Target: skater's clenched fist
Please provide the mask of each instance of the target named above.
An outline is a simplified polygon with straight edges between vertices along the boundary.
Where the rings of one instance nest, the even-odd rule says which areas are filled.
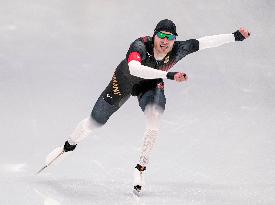
[[[242,27],[239,29],[239,31],[243,36],[244,38],[248,38],[250,36],[250,32],[246,29]]]
[[[182,72],[179,72],[175,74],[174,79],[175,80],[178,82],[186,81],[188,78],[186,74]]]

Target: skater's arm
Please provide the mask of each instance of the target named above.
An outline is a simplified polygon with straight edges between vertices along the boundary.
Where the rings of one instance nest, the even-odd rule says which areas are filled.
[[[207,36],[197,39],[199,42],[199,50],[204,50],[202,49],[217,47],[227,43],[234,42],[235,40],[234,35],[232,34],[221,34],[217,35]]]
[[[147,66],[141,65],[141,62],[136,59],[137,60],[130,60],[128,64],[129,68],[130,74],[134,76],[146,79],[158,79],[158,78],[174,80],[182,82],[181,81],[187,80],[187,77],[185,73],[177,72],[168,72],[160,70],[157,70]],[[135,55],[137,55],[136,53]]]
[[[150,67],[142,65],[141,64],[139,61],[135,60],[132,60],[128,63],[130,74],[134,76],[146,79],[151,79],[164,78],[165,80],[167,73],[166,71],[165,71],[154,69]]]
[[[203,49],[216,47],[229,43],[237,41],[241,41],[249,37],[250,35],[250,34],[246,29],[242,28],[231,34],[222,34],[210,36],[207,36],[197,39],[199,42],[199,50],[203,50]]]

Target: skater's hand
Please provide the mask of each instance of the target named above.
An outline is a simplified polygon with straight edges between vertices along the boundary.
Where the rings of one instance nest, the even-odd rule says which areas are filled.
[[[239,29],[239,31],[243,36],[246,40],[250,35],[250,32],[246,29],[242,27]]]
[[[186,74],[182,72],[179,72],[174,75],[174,80],[176,80],[178,82],[186,81],[188,78]]]
[[[188,79],[186,74],[182,72],[168,72],[166,76],[168,80],[169,79],[172,80],[176,80],[178,82],[186,81]]]

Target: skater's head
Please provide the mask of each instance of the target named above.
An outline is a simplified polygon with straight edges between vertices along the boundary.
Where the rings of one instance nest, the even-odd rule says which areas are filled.
[[[177,35],[176,30],[176,26],[173,21],[167,19],[163,19],[165,20],[162,20],[157,24],[153,35],[154,43],[154,47],[158,53],[162,53],[165,54],[169,53],[172,49]]]
[[[154,30],[154,34],[155,36],[158,32],[163,31],[168,32],[175,35],[175,36],[179,35],[176,33],[176,26],[173,21],[168,19],[163,19],[165,20],[162,20],[157,24],[155,29]]]

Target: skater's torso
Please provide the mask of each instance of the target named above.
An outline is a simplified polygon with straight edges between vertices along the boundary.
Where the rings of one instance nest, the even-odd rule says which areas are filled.
[[[134,76],[130,74],[128,63],[127,59],[132,52],[138,52],[142,58],[141,63],[142,65],[150,67],[154,69],[160,70],[167,71],[171,68],[180,60],[187,55],[198,50],[199,48],[199,43],[196,39],[192,39],[185,41],[175,41],[173,48],[162,60],[156,60],[153,53],[154,43],[152,37],[147,36],[139,38],[132,43],[126,55],[126,57],[117,67],[115,71],[111,81],[101,96],[112,104],[119,106],[119,102],[126,100],[130,95],[138,95],[141,93],[157,87],[163,89],[164,87],[163,79],[145,79]]]

